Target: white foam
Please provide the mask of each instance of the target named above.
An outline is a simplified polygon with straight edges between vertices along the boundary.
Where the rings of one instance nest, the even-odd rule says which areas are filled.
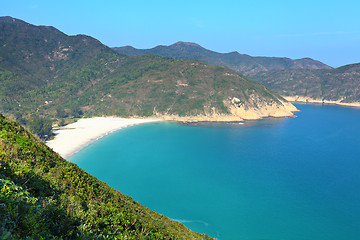
[[[177,219],[172,219],[172,220],[182,223],[200,223],[207,227],[208,227],[209,224],[207,222],[200,220],[193,220]]]

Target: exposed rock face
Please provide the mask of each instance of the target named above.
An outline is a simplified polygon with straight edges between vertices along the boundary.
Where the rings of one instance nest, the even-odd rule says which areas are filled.
[[[293,112],[297,110],[295,106],[288,102],[279,100],[278,102],[273,101],[269,102],[263,101],[257,96],[252,95],[250,101],[254,102],[255,107],[244,105],[246,104],[229,102],[226,105],[229,107],[230,111],[233,115],[238,116],[244,119],[258,119],[268,117],[276,117],[293,116]]]
[[[248,108],[243,105],[234,106],[234,105],[230,107],[230,110],[233,115],[238,116],[245,120],[255,119],[259,119],[269,117],[278,117],[293,116],[293,112],[298,111],[295,106],[291,105],[293,104],[287,103],[282,102],[280,103],[272,103],[270,104],[264,103],[256,108]]]
[[[156,113],[154,115],[164,120],[170,120],[186,122],[200,122],[204,121],[215,122],[234,122],[248,120],[255,120],[270,117],[290,117],[294,116],[293,112],[299,111],[295,106],[290,103],[286,101],[275,102],[269,103],[263,102],[257,107],[248,107],[238,102],[233,102],[229,100],[224,101],[224,105],[229,109],[230,114],[218,113],[214,107],[210,113],[196,116],[188,116],[168,115],[164,114]],[[233,99],[237,99],[235,96]]]

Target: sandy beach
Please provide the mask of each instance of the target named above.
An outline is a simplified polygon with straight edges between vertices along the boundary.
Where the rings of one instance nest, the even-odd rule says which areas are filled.
[[[46,144],[56,152],[60,154],[62,157],[66,158],[70,156],[74,153],[78,151],[89,144],[110,133],[120,129],[139,124],[152,122],[161,121],[156,119],[131,119],[111,117],[97,117],[93,118],[81,119],[74,123],[65,126],[59,129],[54,131],[55,135],[54,139],[46,142]]]

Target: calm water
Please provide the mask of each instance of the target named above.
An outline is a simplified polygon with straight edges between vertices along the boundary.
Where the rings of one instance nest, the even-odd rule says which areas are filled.
[[[203,124],[195,126],[180,125],[173,123],[157,123],[141,125],[128,128],[106,137],[78,152],[69,159],[84,169],[123,193],[131,196],[137,201],[155,211],[182,222],[194,231],[202,232],[221,239],[282,240],[319,240],[360,239],[360,109],[332,106],[296,105],[303,112],[297,113],[298,117],[279,120],[265,120],[243,124],[219,125]]]

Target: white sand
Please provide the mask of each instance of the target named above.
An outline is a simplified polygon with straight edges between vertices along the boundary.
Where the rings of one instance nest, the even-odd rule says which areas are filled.
[[[155,119],[132,119],[109,117],[94,117],[96,118],[81,119],[74,123],[65,126],[58,130],[54,130],[56,135],[54,139],[47,142],[46,144],[55,151],[65,158],[69,157],[71,155],[91,143],[106,135],[119,129],[128,127],[134,125],[138,124],[151,122],[160,121]]]

